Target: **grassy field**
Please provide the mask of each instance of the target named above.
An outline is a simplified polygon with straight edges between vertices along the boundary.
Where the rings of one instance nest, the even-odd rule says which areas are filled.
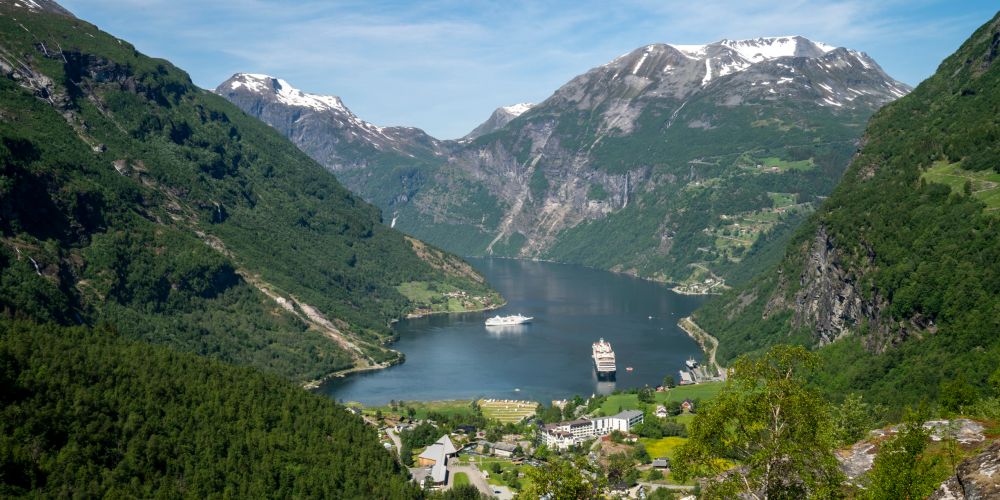
[[[700,384],[675,387],[665,392],[655,394],[656,400],[662,403],[676,401],[680,402],[686,399],[700,399],[704,402],[713,398],[720,392],[725,383],[723,382],[708,382]]]
[[[987,206],[988,211],[1000,214],[1000,175],[992,170],[974,172],[961,169],[961,163],[948,163],[944,161],[937,161],[926,171],[920,176],[924,180],[948,185],[956,192],[963,192],[966,181],[970,183],[973,196],[984,202]]]
[[[478,402],[484,416],[504,423],[511,422],[519,422],[525,418],[534,415],[537,407],[537,403],[529,401],[503,400],[484,400]]]
[[[613,394],[608,396],[601,408],[605,415],[613,415],[623,410],[635,409],[639,408],[638,396],[635,394]]]
[[[655,393],[655,398],[658,403],[665,403],[673,401],[681,402],[686,399],[707,401],[714,397],[724,387],[724,382],[709,382],[700,384],[675,387],[665,392]],[[622,410],[638,409],[640,405],[636,394],[611,394],[601,407],[605,415],[613,415]]]
[[[769,192],[768,196],[772,199],[774,208],[779,208],[789,206],[795,204],[797,199],[797,193],[785,193]]]
[[[397,290],[404,296],[409,299],[422,308],[428,308],[434,311],[461,312],[468,309],[463,304],[462,300],[455,298],[447,298],[443,297],[443,293],[450,292],[454,292],[455,288],[442,285],[435,285],[437,289],[433,290],[430,287],[430,283],[426,282],[415,281],[403,283],[397,286]]]
[[[480,470],[490,473],[487,479],[488,484],[495,485],[511,486],[502,479],[501,475],[508,470],[516,470],[520,473],[524,473],[527,468],[532,467],[527,465],[514,465],[511,461],[500,458],[476,457],[473,461]],[[521,488],[525,487],[530,482],[526,477],[518,478]],[[501,467],[501,473],[493,473],[491,466],[494,462]]]
[[[793,161],[785,160],[775,157],[760,158],[759,161],[765,168],[774,167],[778,167],[781,171],[794,170],[806,171],[812,169],[815,165],[812,158],[805,160]]]
[[[472,415],[471,400],[442,400],[440,401],[400,401],[395,409],[388,405],[364,408],[364,414],[373,415],[379,410],[384,415],[408,416],[407,408],[413,408],[415,412],[413,416],[417,419],[426,419],[430,413],[439,413],[449,415]],[[535,414],[537,403],[531,401],[497,400],[490,401],[485,399],[478,401],[484,416],[504,423],[511,422],[519,422],[525,418]],[[357,403],[347,403],[348,406],[362,406]]]
[[[659,439],[641,438],[640,441],[645,447],[650,456],[654,458],[664,457],[673,459],[676,448],[685,443],[688,438],[676,437],[671,436]]]
[[[463,472],[457,472],[454,477],[454,483],[453,481],[454,486],[459,486],[471,484],[469,478],[467,474]]]
[[[413,408],[415,411],[414,417],[418,419],[426,419],[429,413],[435,412],[449,415],[462,414],[468,415],[472,413],[471,404],[471,400],[445,400],[441,401],[414,401],[400,402],[398,407],[394,409],[387,405],[383,406],[364,408],[364,414],[374,415],[378,409],[385,415],[407,416],[407,408]],[[348,403],[349,406],[355,403]]]
[[[688,425],[694,420],[696,414],[688,413],[683,413],[673,418],[677,421],[676,422],[681,424]]]

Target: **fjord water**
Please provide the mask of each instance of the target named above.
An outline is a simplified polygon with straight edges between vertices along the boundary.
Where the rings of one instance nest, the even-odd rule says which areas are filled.
[[[432,316],[401,321],[396,326],[400,339],[393,347],[406,354],[404,364],[379,371],[352,375],[325,383],[319,391],[339,400],[383,405],[391,400],[424,400],[469,399],[479,397],[543,401],[610,392],[615,389],[659,385],[666,374],[675,375],[689,356],[702,359],[700,348],[676,324],[679,319],[688,315],[704,301],[704,297],[677,295],[663,285],[609,272],[568,265],[504,259],[468,259],[509,302],[499,311]],[[602,337],[611,343],[617,356],[618,375],[615,382],[597,381],[593,368],[590,345]],[[497,314],[506,315],[519,313],[536,318],[531,324],[511,327],[485,327],[484,318]]]

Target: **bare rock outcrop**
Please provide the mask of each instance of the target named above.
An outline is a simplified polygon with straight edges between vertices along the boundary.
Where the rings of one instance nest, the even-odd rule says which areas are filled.
[[[990,445],[986,450],[972,458],[965,460],[958,466],[956,474],[943,483],[929,498],[933,500],[983,500],[1000,498],[1000,440]]]

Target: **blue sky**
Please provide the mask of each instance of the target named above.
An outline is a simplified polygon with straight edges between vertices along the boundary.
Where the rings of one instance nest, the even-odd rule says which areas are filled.
[[[442,139],[462,136],[488,117],[495,107],[521,102],[539,102],[574,76],[648,43],[705,43],[721,39],[794,34],[867,52],[892,76],[914,86],[932,73],[939,63],[997,11],[996,1],[964,0],[769,0],[761,2],[726,0],[619,0],[517,1],[431,0],[419,2],[364,0],[62,0],[62,5],[104,30],[135,44],[143,53],[168,59],[189,72],[198,85],[211,89],[235,72],[265,73],[281,77],[307,92],[337,95],[360,117],[379,125],[415,125]]]

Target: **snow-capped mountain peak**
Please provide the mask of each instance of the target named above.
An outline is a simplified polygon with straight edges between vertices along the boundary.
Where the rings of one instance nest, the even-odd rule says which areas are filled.
[[[411,157],[441,155],[441,143],[421,130],[410,127],[380,127],[357,117],[337,96],[308,93],[296,88],[284,79],[264,74],[238,73],[216,87],[215,92],[288,136],[316,160],[334,170],[363,163],[365,156],[358,151],[387,152]],[[314,142],[317,136],[329,136],[322,141]]]
[[[231,90],[236,90],[242,87],[256,93],[262,93],[273,92],[278,101],[291,106],[306,107],[321,111],[326,110],[335,110],[347,113],[351,112],[344,105],[339,97],[314,94],[304,92],[294,87],[285,80],[264,74],[240,73],[230,79],[229,86]]]
[[[13,7],[26,9],[34,13],[44,12],[71,17],[75,17],[71,13],[56,2],[52,0],[7,0],[2,3],[8,3],[13,5]]]
[[[514,117],[518,117],[525,112],[531,109],[534,105],[533,103],[519,103],[512,105],[499,108]]]
[[[463,141],[469,141],[498,130],[504,127],[509,123],[534,107],[535,103],[519,103],[517,104],[496,108],[489,118],[460,140]]]
[[[800,56],[813,57],[822,55],[836,48],[821,42],[816,42],[800,36],[781,36],[779,37],[764,37],[742,40],[733,40],[723,39],[717,44],[733,49],[743,58],[754,63],[784,57],[795,57]]]

